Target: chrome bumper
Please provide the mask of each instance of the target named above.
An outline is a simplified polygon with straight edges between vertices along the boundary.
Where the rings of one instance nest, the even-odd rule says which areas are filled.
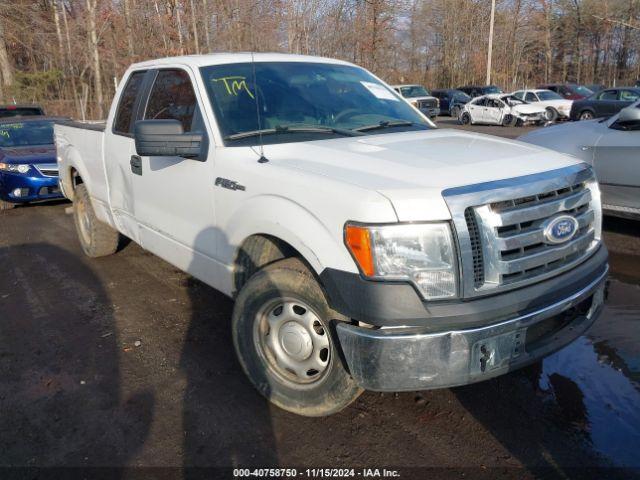
[[[605,285],[608,268],[588,285],[566,299],[518,317],[485,327],[433,333],[425,333],[415,329],[389,328],[371,329],[344,323],[337,324],[337,332],[345,359],[351,374],[358,384],[365,389],[377,391],[407,391],[449,387],[473,383],[495,377],[534,362],[562,348],[584,333],[593,323],[601,311],[604,300]],[[556,318],[560,326],[541,335],[530,335],[537,331],[545,332],[545,322]],[[567,311],[575,307],[585,308],[571,317]],[[561,316],[570,318],[564,323],[559,320]]]

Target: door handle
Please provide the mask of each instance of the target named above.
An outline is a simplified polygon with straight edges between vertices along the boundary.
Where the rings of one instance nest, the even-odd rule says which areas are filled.
[[[140,156],[136,155],[132,155],[130,159],[131,172],[137,175],[142,175],[142,160]]]

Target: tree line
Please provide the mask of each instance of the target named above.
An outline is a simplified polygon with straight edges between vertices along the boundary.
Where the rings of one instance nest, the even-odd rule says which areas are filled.
[[[165,56],[226,51],[277,51],[341,58],[366,67],[390,83],[415,82],[432,88],[453,87],[469,83],[485,83],[491,0],[0,0],[0,102],[41,103],[52,113],[84,118],[105,118],[118,81],[130,63]],[[497,0],[493,43],[492,82],[508,90],[550,81],[613,85],[632,84],[640,77],[640,0]]]

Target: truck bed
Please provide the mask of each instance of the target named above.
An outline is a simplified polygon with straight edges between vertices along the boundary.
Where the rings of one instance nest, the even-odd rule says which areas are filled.
[[[88,121],[66,120],[60,120],[55,122],[56,124],[68,126],[81,129],[97,131],[104,132],[106,125],[106,121]]]

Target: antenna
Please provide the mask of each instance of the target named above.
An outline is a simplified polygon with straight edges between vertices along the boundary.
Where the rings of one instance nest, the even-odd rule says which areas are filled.
[[[259,94],[257,85],[257,81],[256,68],[253,49],[251,52],[251,60],[252,66],[253,82],[255,93],[256,112],[258,128],[259,132],[259,153],[260,157],[257,163],[267,163],[268,159],[264,155],[264,146],[263,141],[261,119],[260,115],[259,98]]]

